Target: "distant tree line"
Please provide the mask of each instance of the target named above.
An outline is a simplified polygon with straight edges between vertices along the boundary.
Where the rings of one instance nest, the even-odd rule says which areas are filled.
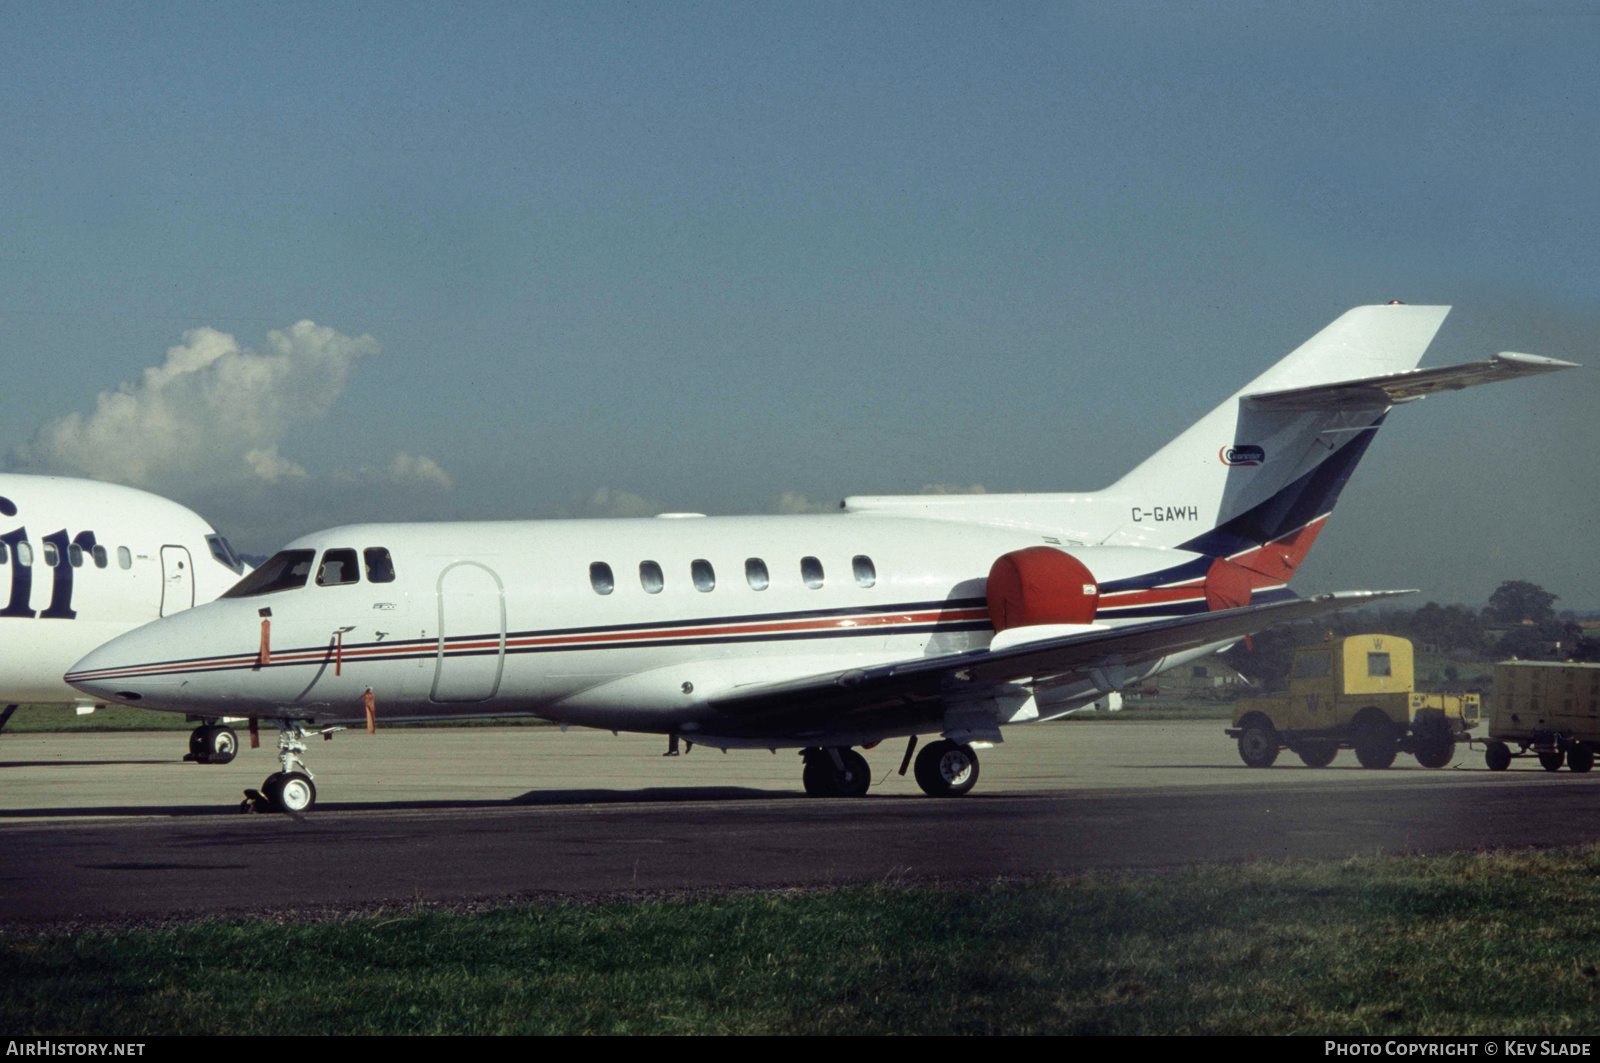
[[[1340,613],[1312,622],[1284,626],[1252,636],[1250,649],[1239,647],[1227,654],[1228,663],[1254,682],[1275,690],[1282,685],[1296,647],[1323,642],[1330,631],[1335,639],[1368,632],[1398,635],[1410,640],[1419,653],[1430,653],[1448,659],[1443,678],[1454,683],[1459,673],[1457,665],[1510,659],[1600,661],[1600,638],[1585,632],[1573,615],[1558,616],[1554,608],[1558,597],[1527,581],[1505,581],[1497,589],[1482,612],[1462,605],[1441,605],[1431,601],[1418,608]]]

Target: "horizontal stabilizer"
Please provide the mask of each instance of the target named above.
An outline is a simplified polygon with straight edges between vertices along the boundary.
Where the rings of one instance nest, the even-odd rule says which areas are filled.
[[[1579,366],[1575,363],[1521,353],[1501,352],[1489,360],[1435,368],[1414,370],[1359,379],[1244,395],[1240,400],[1249,408],[1276,411],[1297,411],[1355,409],[1378,409],[1422,398],[1429,394],[1540,374]]]

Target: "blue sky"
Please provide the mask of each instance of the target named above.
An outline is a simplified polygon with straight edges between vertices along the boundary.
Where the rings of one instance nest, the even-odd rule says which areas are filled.
[[[298,533],[351,519],[551,516],[679,510],[756,512],[949,483],[997,491],[1098,489],[1351,305],[1395,299],[1457,306],[1425,361],[1436,365],[1511,349],[1600,365],[1600,4],[1167,5],[43,4],[0,2],[0,361],[8,370],[0,448],[13,468],[130,478],[194,506],[249,551],[267,552]],[[1535,579],[1578,608],[1600,608],[1595,370],[1433,398],[1392,416],[1299,579],[1310,589],[1415,585],[1439,600],[1480,604],[1501,578]],[[276,356],[230,404],[201,387],[185,403],[137,402],[107,430],[89,433],[102,393],[144,386],[176,347],[180,358]]]

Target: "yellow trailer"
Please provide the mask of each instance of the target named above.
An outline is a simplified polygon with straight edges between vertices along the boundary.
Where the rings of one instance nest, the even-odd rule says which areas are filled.
[[[1361,765],[1368,768],[1388,768],[1400,752],[1410,752],[1424,767],[1443,767],[1454,757],[1455,745],[1480,718],[1477,694],[1428,695],[1415,692],[1413,644],[1395,635],[1365,634],[1295,650],[1286,697],[1243,699],[1235,705],[1232,727],[1225,733],[1237,739],[1241,757],[1248,766],[1269,767],[1284,748],[1294,751],[1307,766],[1322,767],[1332,762],[1341,748],[1353,748]]]
[[[1491,770],[1504,770],[1516,756],[1536,756],[1544,769],[1558,772],[1564,761],[1572,772],[1590,772],[1600,745],[1600,663],[1509,661],[1496,664],[1493,702],[1485,761]],[[1519,746],[1518,752],[1512,752],[1511,744]]]

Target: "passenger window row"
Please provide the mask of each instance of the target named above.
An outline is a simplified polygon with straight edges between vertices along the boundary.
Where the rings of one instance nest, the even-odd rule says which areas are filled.
[[[642,589],[649,594],[661,593],[665,585],[663,569],[657,561],[647,560],[639,563],[639,578]],[[609,595],[616,589],[616,582],[611,566],[605,562],[593,562],[589,569],[591,585],[596,594]],[[771,582],[768,568],[764,559],[752,557],[744,562],[745,577],[750,590],[761,591],[767,589]],[[715,572],[710,560],[694,559],[690,566],[691,582],[699,592],[711,592],[716,586]],[[821,561],[812,555],[801,558],[799,568],[802,582],[810,589],[821,589],[825,583],[825,572]],[[867,555],[856,555],[852,560],[852,571],[856,585],[862,588],[872,588],[876,581],[875,565]]]
[[[90,558],[96,568],[105,569],[109,563],[109,553],[104,545],[96,545],[87,551],[78,543],[68,544],[65,562],[75,569],[83,567],[86,556]],[[32,544],[25,540],[10,544],[0,541],[0,565],[11,563],[13,548],[16,563],[24,567],[31,567],[35,561]],[[41,559],[47,567],[56,567],[62,563],[62,552],[56,542],[46,541],[41,544]],[[132,554],[126,546],[117,547],[118,566],[125,570],[131,568]]]

